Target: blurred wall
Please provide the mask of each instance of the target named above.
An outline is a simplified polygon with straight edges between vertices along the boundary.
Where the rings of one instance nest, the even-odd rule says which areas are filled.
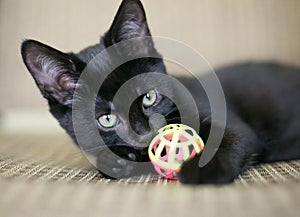
[[[268,60],[300,65],[300,0],[164,0],[142,0],[147,13],[149,24],[153,35],[170,37],[184,42],[193,47],[206,57],[210,63],[214,66],[245,60]],[[88,45],[97,43],[100,35],[108,29],[111,23],[120,2],[116,0],[0,0],[0,111],[18,107],[46,107],[46,102],[41,97],[34,83],[21,60],[20,51],[20,44],[24,38],[34,38],[51,45],[64,51],[78,51]]]

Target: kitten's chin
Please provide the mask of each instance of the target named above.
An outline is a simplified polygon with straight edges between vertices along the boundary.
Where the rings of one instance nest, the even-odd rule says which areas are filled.
[[[138,153],[139,157],[140,158],[136,160],[139,161],[145,162],[149,161],[148,150],[148,146],[146,147],[133,147],[133,149],[135,149]]]
[[[143,153],[147,153],[148,151],[148,149],[149,145],[145,146],[132,146],[132,148],[138,151],[143,154]]]

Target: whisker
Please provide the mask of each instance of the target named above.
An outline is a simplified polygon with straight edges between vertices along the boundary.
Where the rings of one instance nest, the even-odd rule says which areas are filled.
[[[181,118],[179,117],[174,117],[166,119],[167,122],[180,121],[181,121]]]
[[[174,107],[166,113],[165,116],[167,116],[172,113],[177,112],[179,110],[175,107]]]
[[[176,106],[175,106],[169,111],[167,111],[169,112],[164,115],[166,116],[175,111],[179,111],[178,107],[180,107],[182,109],[189,108],[190,106],[190,105],[186,103],[187,104],[178,104],[180,105],[176,104]]]
[[[68,155],[68,157],[73,158],[81,157],[84,156],[82,152],[80,151],[76,152],[78,153],[72,153]]]
[[[89,153],[89,154],[102,149],[107,148],[109,147],[107,146],[99,146],[101,145],[94,147],[86,149],[81,148],[81,150],[85,152],[85,153]]]
[[[68,154],[68,157],[73,158],[80,157],[84,156],[84,152],[86,154],[91,154],[95,153],[100,150],[104,148],[103,146],[96,146],[98,147],[94,147],[87,149],[85,149],[85,150],[81,148],[79,149],[78,150],[78,151]]]

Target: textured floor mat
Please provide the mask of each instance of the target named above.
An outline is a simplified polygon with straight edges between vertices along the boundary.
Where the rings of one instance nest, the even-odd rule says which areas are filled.
[[[1,143],[0,148],[0,177],[11,179],[42,180],[48,180],[54,182],[60,181],[69,182],[91,182],[95,183],[100,182],[148,183],[175,183],[161,178],[157,176],[145,176],[119,180],[114,180],[106,179],[95,169],[91,165],[81,154],[78,148],[73,145],[71,140],[67,137],[59,136],[25,136],[3,135],[0,138]],[[247,185],[253,183],[258,183],[265,184],[277,182],[300,182],[300,161],[289,161],[270,164],[259,165],[252,168],[241,174],[235,182]]]

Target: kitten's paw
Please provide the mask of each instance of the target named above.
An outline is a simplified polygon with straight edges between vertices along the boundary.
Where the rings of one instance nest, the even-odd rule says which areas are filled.
[[[153,172],[152,165],[151,167],[145,162],[137,162],[141,161],[141,157],[138,152],[133,149],[125,147],[118,147],[113,150],[114,154],[109,150],[104,151],[99,154],[97,160],[97,167],[102,174],[107,178],[119,179],[123,178],[127,178],[135,176],[139,176],[144,174],[148,174]]]
[[[113,168],[112,166],[113,177],[118,179],[122,178],[126,178],[132,176],[134,173],[134,169],[136,168],[135,164],[131,161],[123,159],[118,159]],[[131,152],[130,154],[132,154]]]
[[[199,165],[200,154],[193,159],[189,161],[184,163],[179,174],[179,181],[185,184],[222,184],[229,183],[233,181],[235,176],[234,176],[232,171],[228,165],[225,165],[220,162],[216,159],[213,158],[208,164],[203,167],[199,167],[198,163]]]

